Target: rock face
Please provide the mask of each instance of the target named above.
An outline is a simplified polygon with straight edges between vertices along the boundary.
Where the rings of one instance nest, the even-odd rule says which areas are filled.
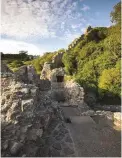
[[[53,66],[55,68],[63,67],[62,59],[64,52],[60,52],[58,53],[54,56],[52,60]]]

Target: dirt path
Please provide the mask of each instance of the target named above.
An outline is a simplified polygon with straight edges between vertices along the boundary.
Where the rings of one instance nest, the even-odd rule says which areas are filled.
[[[121,157],[121,132],[116,131],[112,128],[104,121],[99,117],[99,123],[95,122],[90,116],[81,116],[78,114],[78,110],[76,108],[68,107],[64,107],[62,108],[64,115],[64,117],[70,117],[72,122],[73,123],[66,123],[66,127],[68,128],[70,132],[75,145],[76,152],[78,157]]]

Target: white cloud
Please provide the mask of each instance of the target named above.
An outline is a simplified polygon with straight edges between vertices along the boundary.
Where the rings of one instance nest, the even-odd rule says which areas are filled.
[[[80,28],[82,26],[82,22],[81,24],[76,24],[70,26],[74,29]]]
[[[20,41],[10,40],[3,40],[3,38],[0,42],[0,52],[9,53],[17,53],[21,50],[28,51],[28,54],[36,55],[40,55],[44,53],[45,51],[45,49],[41,48],[40,48],[35,45]]]
[[[1,24],[2,28],[1,30],[1,34],[5,34],[9,36],[20,38],[22,40],[23,38],[26,39],[30,36],[36,36],[44,38],[54,37],[58,37],[58,32],[60,31],[63,37],[67,28],[70,30],[71,27],[71,30],[73,25],[77,25],[77,21],[79,18],[82,24],[83,21],[81,20],[85,18],[82,17],[82,13],[77,11],[79,7],[78,1],[70,0],[20,0],[2,0],[2,20]],[[82,10],[84,11],[89,10],[89,7],[85,5],[84,4]]]
[[[83,7],[80,9],[84,11],[90,10],[90,7],[84,4],[83,3]]]

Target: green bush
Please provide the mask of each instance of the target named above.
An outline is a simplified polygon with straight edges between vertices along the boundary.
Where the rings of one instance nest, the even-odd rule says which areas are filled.
[[[9,68],[14,72],[17,70],[19,70],[17,69],[25,64],[20,60],[9,60],[9,61],[8,63],[8,59],[6,62]]]
[[[120,96],[121,90],[121,83],[120,78],[121,80],[120,71],[121,70],[114,68],[110,68],[112,69],[105,69],[102,73],[99,80],[99,85],[98,85],[100,90],[99,90],[101,94],[101,95],[105,95],[107,94],[112,96],[116,95],[114,96]]]
[[[99,42],[99,41],[104,39],[107,35],[108,31],[107,32],[107,28],[103,27],[97,27],[93,29],[88,33],[86,37],[87,41],[87,42],[94,41]]]
[[[89,42],[88,44],[83,47],[79,53],[79,58],[82,59],[83,59],[90,56],[96,49],[96,43],[94,42]]]
[[[115,34],[110,36],[106,39],[105,39],[104,43],[105,49],[109,51],[110,53],[111,51],[111,55],[115,56],[113,57],[117,59],[121,57],[121,40],[119,35],[118,35]]]
[[[69,52],[67,54],[66,52],[63,56],[63,60],[62,58],[63,62],[64,66],[65,64],[65,71],[66,71],[68,75],[74,75],[72,74],[76,73],[77,65],[76,57],[75,53]]]
[[[92,61],[94,60],[90,61],[84,64],[83,68],[81,70],[80,69],[76,75],[76,79],[82,86],[87,88],[87,87],[91,88],[89,87],[93,88],[91,87],[97,88],[97,77],[98,79],[96,68],[94,66],[94,61]]]
[[[13,60],[15,61],[12,61],[9,65],[14,68],[17,68],[22,66],[23,65],[24,65],[22,61],[18,60]]]

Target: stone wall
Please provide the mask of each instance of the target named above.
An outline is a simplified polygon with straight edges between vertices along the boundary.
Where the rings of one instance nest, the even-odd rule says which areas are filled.
[[[63,66],[62,60],[64,52],[60,52],[55,55],[54,56],[52,60],[53,66],[55,68],[63,67]]]
[[[60,102],[64,102],[65,100],[64,85],[64,80],[61,81],[63,82],[57,82],[57,77],[61,77],[63,80],[64,76],[64,69],[62,68],[55,68],[57,69],[53,69],[51,73],[51,93],[52,99],[57,101]]]
[[[33,66],[29,65],[30,66],[23,66],[19,68],[20,69],[16,71],[14,75],[15,75],[15,79],[18,81],[22,82],[27,83],[38,85],[40,81],[39,76],[40,75],[37,75],[35,68]]]
[[[1,62],[1,77],[12,77],[13,75],[13,73],[6,64],[2,61]]]
[[[64,70],[60,68],[61,69],[54,69],[51,74],[51,87],[53,99],[58,101],[65,102],[69,104],[74,106],[75,105],[80,105],[84,103],[84,91],[82,87],[77,83],[74,81],[61,82],[57,82],[57,76],[63,76],[63,78],[65,73]]]
[[[50,90],[51,88],[51,82],[47,79],[40,79],[39,88],[42,92],[43,91]]]
[[[79,84],[74,81],[67,81],[64,86],[64,90],[66,98],[66,101],[71,105],[79,105],[83,104],[84,100],[84,90]]]
[[[59,102],[66,102],[66,103],[74,106],[75,105],[80,105],[84,103],[84,90],[79,84],[72,80],[73,81],[70,81],[64,82],[64,80],[62,80],[62,82],[58,82],[57,79],[57,77],[61,77],[63,79],[65,74],[64,69],[62,68],[57,68],[52,70],[50,80],[51,78],[51,94],[53,99]]]
[[[65,72],[63,68],[56,68],[51,71],[51,73],[50,77],[51,75],[50,79],[51,83],[54,83],[55,82],[56,84],[57,80],[57,76],[64,76]]]
[[[27,156],[27,157],[31,156],[35,157],[37,152],[38,151],[41,144],[41,137],[42,137],[45,130],[46,129],[47,129],[50,122],[53,116],[53,112],[50,106],[50,97],[49,97],[39,90],[39,88],[32,84],[27,84],[17,81],[14,80],[14,78],[9,78],[3,79],[2,77],[2,85],[1,106],[1,153],[3,157],[16,156],[20,157]],[[39,144],[40,141],[40,146]]]
[[[40,79],[46,79],[50,80],[50,75],[52,67],[52,63],[49,63],[45,62],[41,73]]]

